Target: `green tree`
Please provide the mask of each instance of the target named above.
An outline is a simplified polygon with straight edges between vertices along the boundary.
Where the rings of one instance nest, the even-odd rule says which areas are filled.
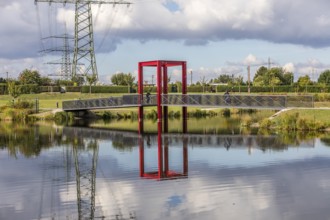
[[[93,83],[94,85],[97,81],[97,75],[95,74],[91,74],[93,75],[86,75],[86,79],[89,85],[90,89],[90,94],[91,92],[91,88]]]
[[[111,81],[114,85],[131,86],[134,84],[135,78],[131,73],[126,74],[124,73],[119,73],[112,75],[111,80]]]
[[[294,77],[293,73],[289,72],[285,72],[287,73],[284,73],[283,78],[283,85],[292,85],[294,81]]]
[[[219,75],[219,77],[213,80],[213,83],[223,83],[232,84],[233,82],[233,76],[232,76],[225,74],[221,74],[223,75]]]
[[[23,84],[34,84],[41,85],[41,77],[38,71],[36,70],[32,70],[24,69],[20,74],[18,78],[22,85]]]
[[[207,80],[205,76],[203,76],[199,79],[201,80],[196,83],[199,84],[202,86],[203,90],[203,92],[205,92],[205,88],[208,84]]]
[[[260,82],[260,79],[264,77],[267,73],[268,69],[266,67],[262,66],[256,71],[254,78],[253,79],[254,82],[258,77],[259,79]]]
[[[311,85],[312,83],[312,82],[309,76],[307,75],[299,77],[298,81],[297,82],[300,87],[304,87],[308,85]]]
[[[126,84],[125,79],[125,74],[123,73],[116,73],[118,74],[114,74],[111,78],[111,82],[115,85],[124,85]]]
[[[21,95],[21,87],[16,85],[18,84],[18,82],[13,80],[9,80],[8,83],[8,93],[15,99]]]
[[[283,85],[284,83],[284,76],[283,78],[284,72],[282,68],[271,68],[271,69],[267,71],[268,75],[268,86],[274,86]]]
[[[131,87],[133,86],[135,79],[135,77],[130,73],[129,73],[125,75],[125,80],[127,85]]]
[[[293,73],[287,72],[283,72],[285,71],[281,68],[275,67],[276,68],[266,69],[268,68],[261,66],[257,71],[254,77],[253,81],[253,85],[256,86],[271,86],[286,85],[290,85],[292,81],[293,77]]]
[[[330,84],[330,70],[327,70],[323,71],[320,75],[318,79],[318,83],[328,85]]]
[[[50,86],[52,84],[52,80],[48,77],[41,77],[40,80],[40,85],[45,86]]]
[[[254,78],[253,79],[253,85],[256,86],[265,86],[269,85],[269,78],[268,69],[266,67],[262,66],[256,71]]]

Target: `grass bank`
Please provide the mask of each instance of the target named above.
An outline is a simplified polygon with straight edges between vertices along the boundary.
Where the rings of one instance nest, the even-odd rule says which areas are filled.
[[[329,109],[293,109],[285,111],[279,114],[274,117],[262,119],[259,124],[262,129],[272,129],[286,131],[320,131],[329,130],[330,126],[330,119],[329,115],[330,111]]]

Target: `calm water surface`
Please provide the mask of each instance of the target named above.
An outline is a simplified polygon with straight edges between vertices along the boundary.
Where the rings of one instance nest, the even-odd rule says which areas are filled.
[[[177,134],[140,136],[133,132],[121,132],[102,129],[95,129],[80,127],[59,127],[46,125],[28,126],[17,125],[15,126],[2,126],[0,136],[0,219],[140,219],[144,220],[185,219],[297,219],[330,219],[330,154],[329,139],[325,136],[318,138],[311,138],[304,141],[295,140],[290,142],[276,135],[261,136],[255,135],[215,135],[187,135]],[[163,140],[159,146],[158,139]]]

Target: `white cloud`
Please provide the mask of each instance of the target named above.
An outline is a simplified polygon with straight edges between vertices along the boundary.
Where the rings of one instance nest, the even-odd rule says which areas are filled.
[[[257,64],[261,62],[257,59],[257,57],[251,54],[250,54],[244,59],[243,64],[246,65]]]
[[[95,35],[104,35],[110,31],[112,38],[117,36],[123,39],[149,40],[158,39],[166,40],[183,39],[190,45],[194,42],[205,45],[206,41],[217,41],[227,39],[258,39],[273,42],[292,43],[313,46],[330,46],[329,37],[330,39],[330,18],[327,9],[330,3],[319,0],[312,2],[290,2],[283,0],[253,0],[249,1],[237,0],[228,1],[224,0],[172,0],[173,4],[178,5],[178,10],[174,11],[169,10],[166,1],[141,2],[136,0],[131,6],[119,5],[114,7],[110,5],[94,6],[93,10],[95,23],[94,27]],[[42,26],[44,33],[50,28],[47,22],[53,14],[57,17],[57,21],[62,24],[66,22],[70,30],[73,30],[74,20],[74,9],[68,5],[63,8],[61,4],[54,3],[50,6],[44,3],[38,3],[40,20],[36,19],[36,11],[33,3],[20,0],[14,2],[2,3],[3,7],[0,10],[0,17],[2,21],[12,21],[2,23],[0,39],[7,39],[10,31],[15,33],[9,37],[20,40],[19,36],[29,37],[30,41],[37,45],[38,21]],[[15,41],[21,46],[24,41]],[[4,52],[0,52],[1,56],[8,56]]]
[[[294,73],[295,71],[295,65],[294,64],[290,62],[290,63],[285,64],[283,67],[283,68],[286,72],[290,72]]]
[[[8,71],[8,77],[11,78],[17,78],[19,74],[24,70],[22,69],[34,69],[38,70],[43,73],[49,73],[47,69],[43,69],[46,68],[42,64],[39,59],[29,58],[25,58],[21,59],[0,59],[0,76],[1,78],[5,78]]]
[[[316,48],[325,48],[330,46],[330,17],[328,13],[330,2],[321,0],[315,0],[312,5],[309,1],[263,0],[253,0],[249,1],[237,0],[228,1],[224,0],[173,0],[143,1],[135,0],[131,6],[118,5],[114,7],[111,5],[93,6],[95,43],[97,53],[107,53],[117,50],[117,46],[126,40],[133,40],[137,42],[143,42],[159,40],[176,42],[191,47],[198,45],[200,48],[208,46],[214,42],[229,40],[253,40],[309,46]],[[6,65],[21,59],[37,57],[40,50],[51,45],[41,45],[40,38],[63,33],[64,23],[66,23],[69,32],[73,35],[74,21],[74,6],[68,4],[64,7],[60,4],[39,3],[36,7],[32,1],[21,0],[11,1],[0,1],[0,39],[1,45],[0,58],[10,60]],[[239,62],[244,65],[266,65],[267,61],[260,59],[261,55],[254,52],[255,48],[245,54],[252,53],[242,61]],[[327,67],[324,62],[316,63],[311,64],[317,72]],[[308,67],[301,67],[295,62],[295,71],[308,72]],[[206,67],[208,72],[218,71],[219,67]],[[206,70],[197,70],[201,74],[206,74]],[[39,62],[36,58],[34,66]],[[161,53],[155,49],[154,53]],[[283,63],[292,62],[287,60]],[[146,52],[142,50],[139,54]]]

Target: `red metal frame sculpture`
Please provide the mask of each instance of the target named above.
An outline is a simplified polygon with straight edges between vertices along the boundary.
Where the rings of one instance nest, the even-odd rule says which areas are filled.
[[[139,62],[138,67],[138,93],[141,97],[141,104],[139,107],[138,118],[139,116],[139,134],[143,133],[144,129],[143,124],[143,98],[144,91],[143,86],[143,67],[157,67],[157,76],[156,74],[157,82],[157,104],[158,126],[158,130],[162,131],[162,119],[164,115],[164,132],[167,132],[168,128],[168,107],[166,106],[162,107],[162,94],[168,94],[168,67],[181,66],[182,70],[182,94],[187,94],[187,76],[186,63],[187,62],[183,61],[154,60],[156,61],[151,61]],[[187,133],[187,107],[182,107],[183,121],[183,133]]]
[[[186,177],[188,173],[188,159],[187,142],[184,142],[183,151],[183,171],[182,173],[169,170],[168,150],[168,146],[165,142],[165,148],[163,152],[162,136],[163,128],[163,116],[164,118],[164,132],[167,133],[168,131],[168,106],[162,106],[162,94],[168,94],[168,67],[181,66],[182,72],[182,93],[183,95],[187,94],[187,66],[185,61],[176,61],[160,60],[156,60],[152,61],[139,62],[138,67],[138,93],[141,97],[138,112],[139,127],[140,141],[140,175],[141,177],[161,179],[165,178],[168,179],[183,177]],[[144,172],[144,142],[141,136],[144,132],[144,116],[143,112],[144,108],[143,96],[144,92],[143,81],[143,67],[156,67],[157,71],[156,79],[157,85],[157,91],[156,98],[157,96],[158,138],[157,137],[158,145],[158,171],[150,172]],[[183,122],[182,126],[183,133],[187,133],[187,107],[183,106],[182,109],[182,114]],[[163,168],[163,160],[165,163]]]

